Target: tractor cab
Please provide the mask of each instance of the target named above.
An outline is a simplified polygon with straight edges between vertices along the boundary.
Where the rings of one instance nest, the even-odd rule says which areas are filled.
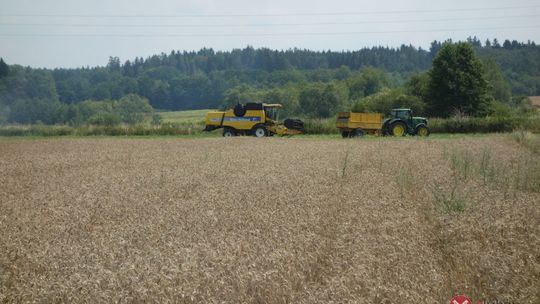
[[[390,117],[393,118],[398,119],[406,123],[408,127],[412,126],[412,110],[410,109],[392,109],[390,112]]]
[[[410,109],[392,109],[390,112],[390,116],[395,118],[399,118],[405,120],[411,120],[412,118],[412,110]]]

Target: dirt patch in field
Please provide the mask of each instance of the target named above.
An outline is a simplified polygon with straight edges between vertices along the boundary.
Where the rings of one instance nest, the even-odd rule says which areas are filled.
[[[536,108],[539,109],[540,109],[540,96],[529,96],[529,98],[531,101],[531,105]]]
[[[0,147],[0,302],[115,302],[342,303],[392,303],[401,302],[446,303],[456,293],[469,295],[474,300],[498,300],[538,304],[540,280],[540,197],[536,183],[538,158],[506,136],[455,140],[319,140],[274,138],[158,139],[95,139],[3,140]]]

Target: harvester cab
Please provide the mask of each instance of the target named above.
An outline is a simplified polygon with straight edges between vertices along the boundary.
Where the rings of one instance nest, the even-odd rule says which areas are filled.
[[[263,104],[263,108],[265,113],[266,118],[268,121],[272,121],[273,123],[277,123],[279,120],[279,116],[282,106],[281,104]]]
[[[282,104],[248,103],[245,104],[237,104],[233,109],[229,109],[225,111],[217,111],[207,113],[205,121],[206,125],[204,131],[212,131],[218,129],[223,128],[223,136],[227,137],[241,135],[252,135],[256,137],[272,136],[275,134],[282,136],[289,135],[301,134],[303,130],[303,122],[296,119],[286,119],[283,124],[279,122],[279,114]]]

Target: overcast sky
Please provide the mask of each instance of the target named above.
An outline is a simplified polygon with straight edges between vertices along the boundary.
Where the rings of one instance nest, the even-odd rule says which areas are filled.
[[[317,50],[352,50],[379,45],[390,46],[410,44],[427,49],[432,40],[460,40],[476,35],[483,41],[488,38],[540,41],[540,1],[478,0],[433,1],[425,0],[380,0],[376,1],[340,0],[148,0],[0,0],[0,55],[7,63],[51,68],[105,65],[110,55],[120,57],[121,61],[177,50],[196,50],[205,47],[220,51],[249,46],[277,49],[302,48]]]

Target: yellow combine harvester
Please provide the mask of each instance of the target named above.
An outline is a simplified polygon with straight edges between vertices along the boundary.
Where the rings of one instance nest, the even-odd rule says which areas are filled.
[[[223,136],[226,137],[241,135],[251,135],[258,137],[271,136],[275,134],[282,136],[289,135],[301,134],[303,129],[303,122],[296,119],[286,119],[283,124],[278,122],[279,109],[283,106],[280,104],[248,103],[244,105],[239,104],[232,109],[225,111],[218,111],[208,112],[205,119],[205,127],[204,131],[212,131],[223,127]]]

